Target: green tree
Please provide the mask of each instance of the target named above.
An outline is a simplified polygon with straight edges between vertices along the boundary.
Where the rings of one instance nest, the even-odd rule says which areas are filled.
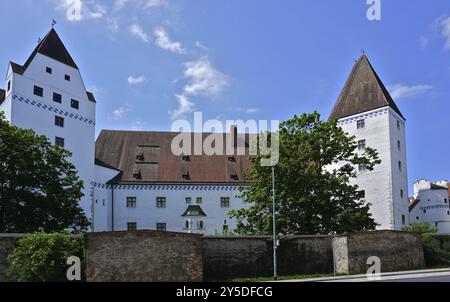
[[[78,232],[85,230],[89,227],[89,222],[79,205],[79,201],[83,194],[81,190],[84,183],[78,178],[76,168],[66,159],[71,155],[68,151],[51,144],[45,136],[38,136],[31,130],[25,130],[10,125],[0,112],[0,233],[30,233],[38,231],[49,232],[56,232],[68,229]]]
[[[358,152],[355,137],[350,137],[338,126],[336,121],[321,121],[319,113],[303,114],[281,123],[279,133],[279,163],[276,167],[277,229],[279,234],[317,234],[340,233],[349,231],[372,230],[377,226],[369,211],[370,203],[364,201],[364,193],[355,185],[350,184],[349,180],[357,175],[357,166],[362,165],[370,172],[380,161],[376,150],[367,147],[364,152]],[[245,176],[249,184],[241,189],[241,196],[248,207],[230,212],[230,216],[237,218],[240,222],[236,231],[242,234],[255,234],[266,235],[272,233],[272,182],[271,167],[264,167],[259,164],[264,155],[251,157],[252,166]]]
[[[84,258],[84,250],[83,237],[74,237],[66,233],[55,233],[51,234],[39,233],[19,239],[16,248],[8,257],[9,266],[6,272],[7,279],[25,282],[61,282],[68,281],[66,275],[68,267],[67,260],[71,256],[79,257],[82,262]]]

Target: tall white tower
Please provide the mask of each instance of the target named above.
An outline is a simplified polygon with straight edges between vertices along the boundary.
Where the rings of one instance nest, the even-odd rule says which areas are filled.
[[[73,153],[70,160],[77,168],[79,177],[84,181],[84,196],[80,202],[88,218],[92,217],[90,189],[94,174],[95,134],[95,116],[96,102],[92,93],[87,92],[79,70],[77,66],[54,29],[52,28],[42,41],[36,47],[23,66],[10,61],[7,73],[5,98],[0,104],[0,111],[3,111],[11,124],[24,129],[32,129],[38,134],[47,136],[53,143],[61,146]]]
[[[393,229],[398,230],[408,225],[408,192],[405,125],[405,119],[365,55],[364,53],[355,64],[347,81],[332,111],[329,119],[336,119],[345,132],[355,137],[358,142],[358,148],[362,154],[367,146],[376,149],[382,162],[372,171],[366,171],[364,166],[357,167],[358,171],[358,177],[352,181],[365,191],[365,200],[372,204],[371,211],[375,220],[379,225],[378,229]]]

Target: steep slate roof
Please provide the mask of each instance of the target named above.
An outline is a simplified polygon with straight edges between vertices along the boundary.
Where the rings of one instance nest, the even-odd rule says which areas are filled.
[[[181,156],[175,156],[171,149],[172,140],[180,133],[170,132],[108,131],[103,129],[96,142],[96,162],[102,166],[113,168],[122,172],[112,183],[131,184],[156,183],[218,184],[244,183],[242,173],[249,168],[251,164],[247,155],[238,157],[236,154],[231,162],[228,155],[216,155],[212,156],[202,155],[190,155],[187,161]],[[215,134],[222,139],[231,134]],[[190,134],[192,138],[192,151],[194,146],[193,134]],[[210,134],[203,134],[203,140]],[[227,145],[224,141],[224,150]],[[248,142],[246,147],[248,155]],[[136,180],[135,175],[140,175]],[[248,140],[248,134],[245,139]]]
[[[370,63],[365,54],[364,53],[354,65],[349,77],[346,82],[332,111],[329,119],[339,119],[364,112],[388,106],[392,108],[396,112],[404,119],[405,119],[389,93]]]

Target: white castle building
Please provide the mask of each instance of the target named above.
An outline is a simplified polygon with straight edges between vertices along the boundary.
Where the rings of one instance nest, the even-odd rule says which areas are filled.
[[[228,211],[242,208],[243,204],[239,196],[239,187],[245,185],[242,179],[243,172],[251,166],[247,155],[219,156],[198,155],[194,156],[175,156],[171,150],[171,141],[178,133],[158,132],[102,131],[95,142],[96,103],[93,93],[87,92],[78,67],[53,28],[38,45],[24,65],[9,63],[6,81],[6,91],[0,90],[0,111],[4,112],[10,123],[19,127],[31,129],[72,152],[71,160],[78,170],[84,185],[81,206],[92,222],[94,231],[113,231],[143,229],[219,234],[235,228],[237,221],[229,218]],[[408,211],[405,130],[405,120],[364,54],[356,64],[329,118],[336,118],[345,131],[357,137],[360,150],[368,146],[377,149],[383,162],[370,173],[361,166],[356,182],[365,192],[366,200],[372,204],[371,212],[381,229],[399,229],[408,223]],[[241,137],[235,128],[230,134],[219,134],[225,138],[231,138],[235,150]],[[248,150],[248,135],[243,141]]]
[[[447,181],[441,181],[436,183],[426,180],[418,180],[414,185],[414,194],[410,201],[409,209],[410,213],[410,223],[419,222],[427,222],[438,228],[439,233],[450,233],[450,210],[449,206],[450,202],[450,183]]]

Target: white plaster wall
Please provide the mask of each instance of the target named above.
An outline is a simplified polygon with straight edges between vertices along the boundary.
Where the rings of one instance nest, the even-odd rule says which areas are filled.
[[[136,222],[138,229],[156,229],[156,223],[167,223],[167,231],[201,233],[211,235],[222,234],[224,222],[226,221],[230,231],[236,228],[236,219],[230,219],[228,215],[229,211],[243,208],[243,203],[237,196],[239,192],[236,186],[231,190],[226,190],[223,186],[218,189],[200,189],[191,190],[187,188],[181,189],[177,186],[169,186],[168,190],[166,185],[155,189],[122,189],[118,188],[114,189],[114,227],[115,231],[126,230],[128,222]],[[185,200],[186,197],[191,197],[192,201],[191,205],[197,205],[196,201],[197,197],[202,197],[204,201],[200,205],[207,217],[195,218],[182,216],[188,207]],[[126,208],[127,197],[137,197],[137,208]],[[166,197],[166,208],[157,208],[156,203],[156,197]],[[230,208],[221,208],[221,197],[230,197]],[[193,220],[193,230],[186,230],[184,224],[187,219]],[[195,222],[200,219],[204,221],[204,230],[198,230]]]
[[[382,163],[376,166],[373,171],[358,172],[357,178],[352,180],[351,182],[358,185],[366,194],[365,201],[371,203],[371,212],[375,220],[379,225],[378,229],[399,229],[403,226],[401,215],[405,215],[405,225],[407,225],[408,215],[407,204],[408,204],[406,164],[406,147],[404,135],[404,125],[398,135],[393,135],[393,126],[397,131],[396,124],[392,126],[393,120],[393,110],[389,107],[379,109],[352,116],[339,120],[339,124],[346,133],[356,137],[356,141],[366,139],[366,147],[370,147],[377,150]],[[402,173],[393,173],[393,161],[397,162],[397,158],[404,158]],[[361,129],[357,129],[357,121],[361,119],[365,119],[365,128]],[[397,155],[397,139],[401,139],[402,150]],[[400,187],[404,187],[404,198],[400,201]]]
[[[450,233],[450,214],[448,190],[444,189],[438,190],[424,189],[426,190],[420,190],[416,196],[420,201],[413,209],[410,213],[410,223],[419,222],[429,222],[433,226],[437,225],[440,233]]]
[[[95,128],[95,103],[89,101],[79,71],[38,53],[23,75],[13,74],[12,96],[11,123],[16,126],[26,129],[32,129],[38,134],[47,136],[53,144],[56,136],[65,138],[65,148],[72,152],[72,156],[69,160],[76,166],[79,176],[84,181],[83,197],[80,203],[88,218],[92,219],[92,204],[90,183],[94,178]],[[90,124],[43,108],[44,105],[91,120],[94,124]],[[64,129],[54,125],[55,115],[64,117],[65,121]],[[34,84],[45,89],[43,98],[33,95]],[[41,108],[19,101],[20,97],[40,103]],[[70,102],[72,98],[80,101],[80,110],[72,109]],[[53,92],[61,94],[63,99],[61,104],[53,102]],[[71,76],[71,82],[65,81],[64,77],[65,73]],[[53,69],[52,75],[45,72],[47,66]]]

